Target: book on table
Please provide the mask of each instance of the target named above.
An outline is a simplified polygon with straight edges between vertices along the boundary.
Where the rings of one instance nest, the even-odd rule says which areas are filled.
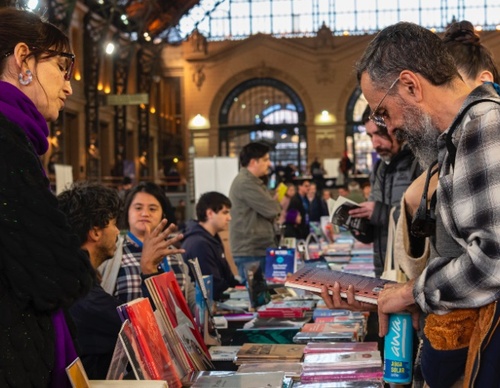
[[[356,208],[360,208],[359,204],[349,199],[342,196],[339,196],[335,202],[333,208],[331,212],[331,222],[336,225],[343,227],[351,231],[354,231],[365,236],[368,231],[370,227],[370,221],[366,218],[355,218],[349,215],[349,211]]]
[[[346,293],[349,285],[354,285],[354,296],[356,300],[371,304],[377,304],[378,295],[386,284],[396,283],[395,282],[373,277],[333,270],[325,270],[320,268],[308,267],[304,267],[289,277],[285,283],[285,286],[289,287],[302,289],[317,293],[322,291],[323,286],[326,286],[331,296],[333,288],[335,282],[338,282],[340,286],[340,295],[343,299],[347,297]]]
[[[195,289],[197,310],[200,318],[198,319],[200,330],[203,335],[203,340],[206,345],[221,345],[221,339],[216,326],[212,312],[213,302],[213,275],[203,275],[199,263],[198,258],[187,260],[195,281]]]
[[[267,362],[251,363],[244,363],[239,366],[237,371],[240,373],[272,372],[284,372],[285,377],[290,377],[294,379],[299,379],[302,372],[302,362],[290,362],[280,363],[265,361]]]
[[[241,347],[242,346],[231,346],[227,345],[219,346],[218,345],[209,347],[209,352],[213,361],[234,361],[237,354]]]
[[[357,341],[357,334],[353,332],[302,332],[302,331],[295,334],[293,338],[293,343],[304,344],[308,344],[311,342],[353,342]]]
[[[378,343],[374,341],[370,342],[350,342],[328,343],[308,343],[304,350],[304,355],[309,354],[327,353],[358,352],[369,352],[378,350]]]
[[[303,356],[305,345],[297,344],[268,344],[246,343],[241,346],[241,347],[237,354],[235,362],[238,365],[244,363],[267,362],[265,361],[280,362],[290,362],[288,361],[300,362]]]
[[[235,373],[230,375],[220,376],[201,376],[192,386],[192,388],[218,388],[222,387],[241,388],[260,388],[264,387],[269,388],[283,388],[284,372],[264,372],[262,373]]]

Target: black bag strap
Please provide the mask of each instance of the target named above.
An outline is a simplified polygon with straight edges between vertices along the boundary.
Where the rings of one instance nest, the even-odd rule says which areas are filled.
[[[484,102],[492,102],[500,104],[500,101],[492,99],[482,99],[476,100],[472,102],[462,110],[462,112],[456,117],[449,130],[446,137],[446,147],[448,151],[450,163],[454,169],[456,154],[456,148],[452,141],[452,136],[454,132],[463,119],[468,110],[479,103]]]

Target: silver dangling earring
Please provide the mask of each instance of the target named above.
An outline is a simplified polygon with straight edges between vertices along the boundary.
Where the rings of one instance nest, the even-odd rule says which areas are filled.
[[[30,84],[32,82],[33,78],[32,72],[29,69],[25,71],[26,79],[23,74],[24,73],[20,73],[18,76],[19,83],[24,86],[26,86]]]

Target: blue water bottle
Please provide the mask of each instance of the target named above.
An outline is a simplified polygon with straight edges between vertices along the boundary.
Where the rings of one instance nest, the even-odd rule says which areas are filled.
[[[412,321],[410,313],[399,313],[395,314],[391,314],[389,320],[389,327],[387,335],[385,336],[384,351],[384,380],[389,383],[404,384],[409,384],[412,380],[412,375],[413,335]]]

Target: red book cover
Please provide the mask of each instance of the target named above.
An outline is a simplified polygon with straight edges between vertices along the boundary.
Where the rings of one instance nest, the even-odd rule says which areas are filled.
[[[126,310],[133,328],[137,337],[137,340],[147,373],[152,380],[165,380],[169,382],[169,386],[179,388],[182,386],[178,375],[176,374],[172,360],[165,345],[150,303],[148,298],[141,298],[131,302],[126,305]]]
[[[200,348],[201,348],[208,358],[210,358],[207,346],[206,346],[195,322],[192,314],[181,290],[176,280],[175,275],[171,272],[166,272],[150,278],[156,289],[157,293],[161,300],[164,308],[174,329],[181,324],[186,324],[190,329]]]
[[[262,310],[257,312],[258,317],[263,318],[300,318],[305,316],[304,311],[295,311],[291,310],[287,311],[277,310]]]
[[[385,284],[394,282],[382,279],[366,276],[321,268],[309,267],[304,267],[296,272],[287,279],[285,286],[295,288],[303,289],[314,292],[319,293],[324,285],[328,287],[330,295],[335,282],[340,283],[340,291],[341,297],[346,298],[346,292],[349,285],[353,285],[355,292],[355,299],[365,303],[376,304],[379,292],[383,289]]]

